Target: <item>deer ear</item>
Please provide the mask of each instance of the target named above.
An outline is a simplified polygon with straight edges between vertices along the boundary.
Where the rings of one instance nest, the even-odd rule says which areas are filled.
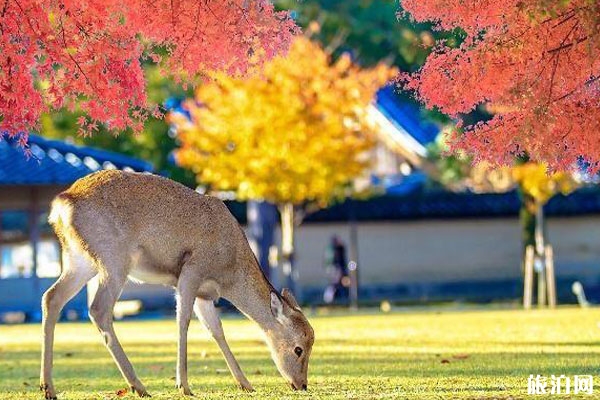
[[[292,308],[299,310],[301,309],[295,298],[292,293],[288,288],[283,288],[281,294],[284,299],[289,303]]]
[[[283,322],[283,320],[285,317],[283,313],[283,304],[279,296],[273,291],[270,294],[271,311],[273,315],[279,322]]]

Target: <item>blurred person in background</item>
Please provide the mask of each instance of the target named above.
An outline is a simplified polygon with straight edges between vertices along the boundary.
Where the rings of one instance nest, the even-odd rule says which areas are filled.
[[[330,244],[327,248],[325,254],[325,268],[329,280],[329,284],[326,288],[323,295],[323,299],[326,304],[332,304],[337,298],[342,299],[348,299],[349,294],[348,289],[350,281],[348,273],[346,251],[346,247],[342,241],[337,235],[333,235]]]

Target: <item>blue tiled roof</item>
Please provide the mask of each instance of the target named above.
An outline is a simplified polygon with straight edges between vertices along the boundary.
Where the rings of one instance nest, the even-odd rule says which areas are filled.
[[[498,194],[453,193],[440,190],[431,190],[423,187],[407,195],[387,195],[366,200],[347,200],[340,204],[319,211],[307,217],[307,221],[320,222],[342,221],[347,220],[353,215],[358,220],[370,221],[383,220],[445,219],[452,218],[498,217],[519,215],[520,202],[516,191]],[[600,188],[596,186],[580,189],[568,196],[557,195],[545,207],[545,211],[548,215],[565,216],[600,214]]]
[[[384,178],[372,177],[372,183],[376,186],[384,187],[386,194],[390,195],[401,196],[409,194],[422,189],[427,180],[427,175],[420,171],[415,171],[406,176],[402,175],[395,175],[385,176]]]
[[[15,140],[7,139],[0,139],[0,185],[32,185],[69,184],[90,173],[103,169],[115,168],[120,169],[128,169],[141,172],[154,170],[152,164],[138,159],[111,152],[88,147],[72,145],[61,141],[45,139],[39,136],[30,134],[28,144],[31,154],[28,158],[24,150]]]
[[[435,140],[439,132],[438,126],[422,117],[419,106],[413,102],[403,98],[397,94],[395,85],[388,85],[378,91],[376,101],[377,108],[395,125],[403,129],[421,144],[425,146]]]

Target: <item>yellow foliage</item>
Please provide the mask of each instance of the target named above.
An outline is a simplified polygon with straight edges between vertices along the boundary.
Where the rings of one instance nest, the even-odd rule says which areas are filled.
[[[564,172],[559,172],[548,175],[546,165],[530,162],[513,167],[512,172],[513,178],[520,186],[525,193],[534,198],[537,204],[542,206],[548,202],[553,196],[560,193],[567,195],[577,188],[577,183],[573,178],[571,174]]]
[[[322,205],[344,195],[344,189],[353,179],[361,174],[368,163],[363,154],[374,145],[374,134],[365,117],[366,110],[377,90],[396,74],[395,70],[382,64],[370,69],[361,69],[352,63],[348,56],[343,56],[333,64],[324,49],[304,37],[297,37],[286,58],[278,57],[266,64],[262,72],[246,77],[230,77],[219,73],[197,90],[195,98],[185,103],[191,115],[191,121],[178,114],[170,116],[179,134],[181,146],[176,153],[177,163],[195,172],[200,183],[209,185],[212,190],[234,190],[240,199],[264,199],[278,204],[314,201]]]

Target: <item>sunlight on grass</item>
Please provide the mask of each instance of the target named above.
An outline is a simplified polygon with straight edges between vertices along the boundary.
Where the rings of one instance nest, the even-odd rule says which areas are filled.
[[[190,382],[197,397],[209,399],[247,398],[260,399],[310,398],[315,399],[373,399],[396,398],[434,399],[455,398],[522,398],[527,396],[527,379],[530,374],[598,375],[600,357],[600,309],[565,308],[554,311],[487,311],[402,313],[316,317],[310,318],[317,334],[310,368],[308,393],[292,392],[278,374],[263,343],[261,331],[251,322],[237,318],[226,318],[224,324],[232,349],[257,392],[246,394],[237,389],[217,348],[197,322],[190,327]],[[54,377],[59,399],[118,399],[117,390],[127,387],[91,323],[64,323],[57,327]],[[174,371],[176,351],[176,329],[174,321],[116,322],[117,332],[139,376],[155,399],[183,399],[174,388]],[[41,399],[38,390],[40,325],[0,326],[0,400]],[[131,393],[126,398],[135,398]]]

